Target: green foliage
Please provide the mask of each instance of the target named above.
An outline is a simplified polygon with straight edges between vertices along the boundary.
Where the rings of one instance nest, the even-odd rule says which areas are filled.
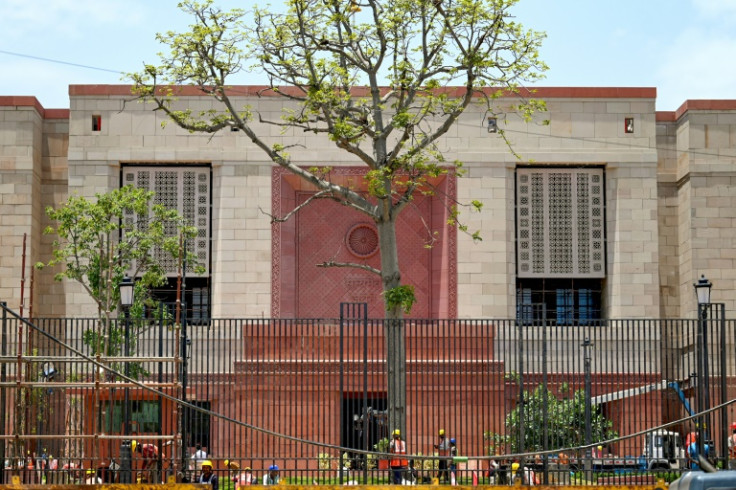
[[[419,470],[437,471],[439,466],[439,458],[435,459],[415,459],[415,468]],[[423,455],[420,451],[413,456],[422,457]],[[438,452],[434,452],[432,456],[438,456]]]
[[[402,309],[405,314],[410,314],[412,307],[416,300],[415,293],[415,289],[413,285],[401,285],[383,292],[388,310],[392,310],[397,307]]]
[[[332,462],[333,458],[331,454],[327,453],[320,453],[317,455],[318,465],[319,470],[328,470],[332,468]]]
[[[483,432],[484,448],[484,454],[490,456],[502,454],[506,445],[508,441],[507,437],[493,431],[486,430]]]
[[[433,179],[450,174],[463,175],[462,162],[446,162],[441,141],[467,108],[475,104],[490,114],[508,112],[508,107],[500,108],[494,101],[503,94],[519,93],[520,84],[540,79],[547,68],[538,55],[544,34],[523,28],[514,18],[511,10],[518,0],[373,0],[361,2],[358,10],[353,2],[330,0],[284,0],[284,9],[220,10],[212,0],[183,0],[178,6],[195,20],[188,31],[159,33],[157,39],[167,48],[157,64],[146,64],[141,72],[129,74],[136,94],[186,130],[212,133],[234,127],[273,161],[314,186],[321,194],[360,212],[376,222],[395,221],[402,210],[413,203],[415,194],[436,194]],[[263,129],[264,125],[278,125],[284,131],[321,135],[368,168],[363,186],[331,182],[330,173],[315,167],[307,169],[293,163],[282,141]],[[270,113],[259,114],[232,99],[229,78],[246,68],[264,73],[272,93],[288,100],[280,117],[272,119]],[[173,107],[179,85],[194,85],[214,100],[213,110],[197,111]],[[443,203],[450,209],[449,223],[480,241],[480,230],[470,231],[457,212],[463,205],[479,211],[481,202],[461,204],[446,196]],[[398,260],[384,261],[380,272],[386,292],[398,285]],[[526,119],[544,108],[544,103],[520,95],[513,109]],[[398,257],[394,250],[381,250],[383,256]],[[387,227],[378,233],[396,233],[395,229]],[[445,87],[462,87],[451,93]]]
[[[130,313],[134,320],[144,317],[144,310],[155,304],[149,296],[150,289],[165,283],[167,277],[161,262],[166,255],[181,257],[180,240],[196,236],[196,228],[190,226],[178,212],[158,204],[151,204],[154,193],[128,186],[103,194],[97,194],[94,200],[74,195],[56,209],[50,207],[45,211],[55,225],[47,228],[44,233],[56,235],[53,246],[53,258],[46,264],[36,264],[37,268],[61,266],[61,270],[54,276],[56,280],[68,279],[78,282],[96,303],[101,318],[105,320],[100,331],[90,330],[84,333],[84,341],[96,352],[119,356],[123,340],[122,329],[111,321],[111,312],[117,308],[119,300],[119,284],[127,273],[137,278],[135,285],[135,302]],[[196,264],[196,258],[188,253],[187,261]],[[141,323],[133,321],[134,333]]]
[[[374,450],[375,450],[380,453],[388,453],[388,452],[390,445],[390,439],[385,437],[378,440],[376,444],[374,444]]]
[[[66,278],[79,282],[97,304],[101,312],[108,313],[116,309],[119,298],[118,286],[127,272],[139,279],[140,287],[136,292],[142,294],[145,289],[163,284],[166,276],[161,263],[162,255],[180,256],[179,243],[180,234],[186,237],[196,236],[196,229],[186,224],[178,212],[158,204],[151,205],[153,193],[129,185],[103,194],[97,194],[93,200],[74,195],[56,209],[50,207],[46,209],[47,215],[57,226],[47,228],[44,233],[57,235],[53,245],[53,259],[47,264],[36,264],[40,268],[47,266],[63,266],[62,270],[54,276],[58,281]],[[174,234],[165,230],[176,229]]]
[[[544,449],[543,428],[547,426],[547,448],[551,449],[582,446],[585,442],[585,406],[586,400],[584,390],[578,390],[569,398],[559,399],[548,393],[541,384],[532,392],[523,392],[523,420],[520,408],[516,408],[507,415],[505,422],[507,434],[505,442],[497,437],[494,441],[507,443],[509,452],[521,452],[520,437],[522,423],[524,426],[524,451],[536,451]],[[612,429],[613,423],[593,408],[591,415],[591,425],[592,443],[617,437],[617,432]],[[544,403],[546,397],[547,403],[547,421],[544,420]]]

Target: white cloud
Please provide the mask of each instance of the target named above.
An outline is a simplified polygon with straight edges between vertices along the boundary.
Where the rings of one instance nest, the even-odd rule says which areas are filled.
[[[703,16],[724,21],[732,20],[736,19],[736,1],[732,0],[693,0],[693,5],[698,12]]]

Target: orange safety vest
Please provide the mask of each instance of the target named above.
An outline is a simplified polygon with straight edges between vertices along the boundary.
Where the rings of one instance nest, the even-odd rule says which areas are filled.
[[[393,454],[404,455],[406,454],[406,446],[404,441],[399,439],[397,440],[395,439],[391,447],[391,451]],[[390,467],[404,467],[408,466],[408,459],[404,458],[397,457],[393,457],[390,461]]]

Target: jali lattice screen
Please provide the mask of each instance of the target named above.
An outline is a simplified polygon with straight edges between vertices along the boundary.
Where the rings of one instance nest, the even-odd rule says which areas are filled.
[[[605,276],[605,215],[604,172],[602,168],[518,168],[516,181],[517,251],[518,277],[575,278],[601,278]]]

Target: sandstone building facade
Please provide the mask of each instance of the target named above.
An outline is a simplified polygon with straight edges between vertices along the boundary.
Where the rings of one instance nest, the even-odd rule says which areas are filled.
[[[525,319],[535,305],[544,304],[549,324],[586,326],[598,319],[670,319],[697,317],[693,283],[703,274],[714,283],[712,298],[729,312],[736,306],[736,100],[688,100],[675,112],[655,112],[655,88],[537,88],[534,96],[547,102],[547,109],[528,124],[510,109],[516,99],[499,98],[496,119],[472,106],[439,144],[447,159],[464,161],[464,177],[445,176],[432,181],[438,192],[417,199],[400,219],[400,252],[403,282],[415,285],[418,299],[412,317],[430,319],[484,319],[485,323],[464,329],[462,334],[435,334],[436,325],[414,332],[413,342],[428,349],[409,363],[412,383],[450,403],[470,388],[464,410],[480,414],[470,423],[460,413],[442,414],[474,455],[483,452],[481,427],[502,430],[504,413],[514,406],[519,391],[508,375],[519,369],[515,323],[488,319]],[[272,224],[270,215],[285,215],[314,191],[272,164],[240,133],[192,134],[164,122],[164,115],[132,99],[129,86],[70,86],[70,109],[45,109],[32,97],[0,97],[0,301],[33,317],[95,317],[94,305],[77,284],[53,281],[54,270],[32,271],[31,264],[50,260],[53,237],[42,234],[49,222],[44,210],[76,194],[91,197],[129,183],[154,190],[163,202],[180,210],[200,231],[191,244],[206,272],[187,276],[187,303],[193,307],[191,322],[203,324],[209,319],[249,318],[256,325],[228,327],[226,320],[210,324],[231,343],[233,355],[220,357],[221,364],[192,369],[195,381],[187,397],[220,412],[240,414],[242,400],[256,400],[247,410],[260,427],[304,427],[306,438],[341,443],[335,424],[316,427],[306,416],[297,417],[289,410],[316,411],[335,421],[342,403],[334,371],[318,371],[337,364],[335,328],[273,330],[273,337],[258,333],[268,318],[335,318],[341,302],[367,302],[370,317],[381,316],[380,284],[375,278],[354,271],[317,268],[315,264],[329,260],[377,263],[375,229],[365,218],[328,202],[315,202],[284,224]],[[622,435],[682,417],[679,399],[646,390],[692,373],[691,347],[695,339],[677,323],[645,322],[634,331],[622,320],[597,331],[594,395]],[[360,187],[364,168],[325,138],[263,126],[272,142],[299,147],[290,153],[299,166],[331,166],[333,180]],[[526,365],[531,386],[540,382],[543,363],[558,367],[553,385],[564,386],[568,375],[580,385],[583,362],[576,330],[540,364]],[[277,117],[285,101],[257,87],[237,87],[238,102]],[[447,224],[447,202],[481,200],[482,212],[462,214],[469,230],[481,230],[480,243]],[[411,405],[410,433],[429,444],[434,428],[423,425],[438,404],[436,399]],[[223,346],[209,348],[210,329],[193,331],[193,367]],[[310,378],[327,396],[324,403],[289,398]],[[185,88],[177,103],[182,109],[209,110],[212,102]],[[219,455],[231,444],[231,427],[213,424],[211,437]],[[422,379],[429,358],[468,364],[461,376],[439,361],[439,373]],[[323,343],[311,363],[304,363],[304,341],[318,339]],[[288,371],[280,382],[264,383],[270,373]],[[170,287],[159,292],[161,299],[172,299],[175,277]],[[380,399],[385,389],[378,380],[370,395]],[[279,452],[261,443],[264,458]],[[220,373],[236,373],[238,382],[218,377]],[[503,132],[518,157],[512,154],[499,131]],[[449,342],[463,343],[447,355]],[[731,358],[723,373],[734,373]],[[437,336],[448,341],[436,348]]]
[[[534,96],[547,101],[547,110],[529,123],[503,108],[515,100],[501,98],[498,103],[503,116],[492,122],[478,109],[470,108],[441,143],[447,158],[463,160],[468,175],[436,182],[442,192],[462,202],[478,198],[484,205],[482,212],[463,215],[470,229],[482,231],[481,243],[444,225],[446,217],[440,197],[425,199],[404,215],[402,243],[404,278],[417,286],[419,301],[414,314],[419,317],[514,318],[522,305],[543,302],[557,322],[594,318],[670,318],[694,316],[696,302],[691,285],[702,273],[714,283],[713,300],[732,310],[736,301],[736,185],[736,100],[688,100],[675,112],[655,112],[655,88],[538,88]],[[54,282],[52,270],[29,273],[30,264],[49,259],[52,238],[41,233],[48,223],[43,208],[57,205],[73,194],[89,196],[129,183],[149,186],[191,216],[201,230],[194,249],[208,270],[200,277],[190,276],[188,301],[207,317],[336,316],[340,301],[368,301],[371,313],[380,314],[379,283],[356,273],[318,270],[313,264],[342,255],[367,262],[375,260],[374,231],[363,217],[330,209],[327,202],[283,225],[271,225],[269,214],[284,214],[311,191],[272,164],[241,133],[191,134],[163,121],[163,115],[132,99],[129,86],[71,85],[69,109],[45,109],[32,97],[0,97],[0,298],[12,307],[32,308],[34,316],[94,316],[94,308],[84,292],[74,284]],[[360,181],[363,169],[324,138],[266,128],[275,143],[301,145],[292,155],[298,165],[332,165],[336,179]],[[258,95],[263,87],[240,87],[242,103],[273,115],[282,109],[282,98]],[[208,109],[211,101],[186,91],[177,104],[190,109]],[[438,245],[430,248],[421,247],[428,229],[439,233]],[[513,155],[492,124],[504,131],[519,158]]]

